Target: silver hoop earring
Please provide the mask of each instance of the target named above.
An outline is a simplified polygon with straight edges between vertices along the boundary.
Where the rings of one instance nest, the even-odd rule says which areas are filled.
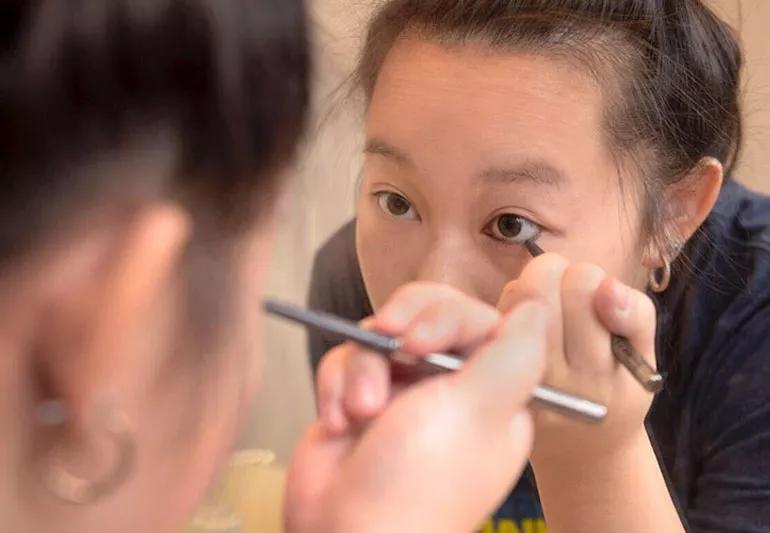
[[[669,286],[671,278],[671,266],[670,261],[666,258],[662,258],[663,262],[663,266],[651,269],[649,275],[649,288],[655,293],[663,293]]]
[[[49,447],[41,468],[41,480],[44,487],[53,495],[66,503],[82,505],[91,503],[111,493],[125,481],[133,468],[136,453],[134,437],[124,412],[112,408],[102,417],[102,423],[99,430],[105,432],[116,451],[116,460],[105,476],[99,479],[88,479],[72,474],[56,453],[58,448],[55,443]],[[41,403],[38,407],[39,425],[53,429],[64,427],[68,418],[63,402],[54,400]]]

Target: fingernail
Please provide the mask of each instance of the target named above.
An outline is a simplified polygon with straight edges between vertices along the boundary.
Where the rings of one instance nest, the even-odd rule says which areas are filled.
[[[612,285],[612,290],[614,302],[616,307],[619,312],[624,312],[628,309],[630,297],[630,290],[626,286],[616,279],[614,279]]]

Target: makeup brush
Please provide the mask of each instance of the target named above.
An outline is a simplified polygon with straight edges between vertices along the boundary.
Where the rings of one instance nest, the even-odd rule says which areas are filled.
[[[612,334],[610,343],[612,352],[615,358],[628,369],[637,381],[648,391],[652,393],[656,393],[662,389],[664,384],[664,379],[660,373],[656,372],[638,352],[633,347],[627,338]],[[544,254],[544,250],[531,240],[527,240],[524,244],[529,253],[534,257]]]
[[[456,371],[463,367],[464,359],[457,355],[445,353],[434,353],[419,357],[404,352],[399,339],[362,329],[354,323],[331,314],[308,310],[288,304],[270,300],[264,303],[264,310],[269,313],[304,325],[308,328],[337,335],[343,339],[350,340],[381,354],[398,363],[417,366],[437,372]],[[589,422],[599,422],[604,419],[607,413],[606,406],[564,392],[547,386],[538,386],[533,390],[532,403],[557,411],[563,414]]]

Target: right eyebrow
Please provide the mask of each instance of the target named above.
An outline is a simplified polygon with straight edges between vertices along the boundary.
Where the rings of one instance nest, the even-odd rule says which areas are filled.
[[[413,160],[403,151],[388,143],[387,142],[377,138],[372,138],[367,141],[364,151],[364,153],[375,155],[379,155],[395,161],[400,164],[411,166],[415,166]]]

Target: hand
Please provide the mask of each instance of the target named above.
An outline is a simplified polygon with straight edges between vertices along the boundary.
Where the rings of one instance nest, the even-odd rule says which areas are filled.
[[[613,454],[647,440],[643,422],[652,400],[652,395],[636,382],[631,373],[614,359],[610,347],[610,333],[625,336],[654,368],[655,362],[655,307],[647,296],[609,277],[599,267],[588,264],[569,265],[565,259],[555,254],[545,254],[532,260],[520,277],[506,286],[498,303],[498,309],[503,312],[516,306],[519,301],[535,298],[548,303],[552,318],[548,335],[547,366],[544,383],[608,405],[608,416],[599,426],[579,423],[548,412],[540,411],[535,415],[535,439],[532,461],[536,473],[544,468],[561,469],[574,464],[590,463],[605,454]]]
[[[529,302],[520,304],[502,319],[495,309],[440,285],[414,284],[401,289],[372,321],[372,328],[403,339],[407,351],[419,356],[434,351],[458,351],[471,359],[460,372],[430,377],[395,394],[390,387],[390,369],[384,358],[350,342],[330,351],[322,360],[317,383],[320,420],[309,428],[297,447],[289,475],[285,508],[287,531],[469,531],[479,526],[518,478],[530,450],[532,434],[531,418],[526,406],[534,386],[539,382],[543,368],[546,322],[543,304]]]

